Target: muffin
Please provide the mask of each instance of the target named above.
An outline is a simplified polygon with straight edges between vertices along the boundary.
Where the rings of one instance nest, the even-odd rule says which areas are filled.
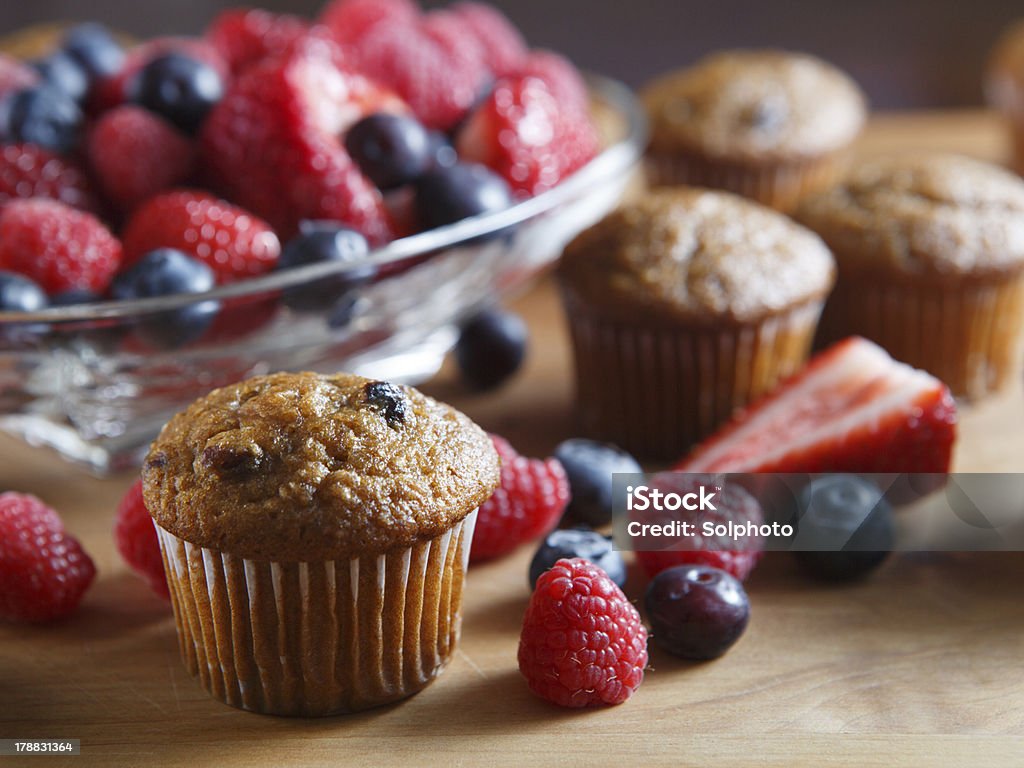
[[[987,102],[1005,116],[1011,129],[1013,164],[1018,173],[1024,174],[1024,20],[1020,20],[1010,27],[999,40],[990,57],[986,74],[985,91]]]
[[[823,343],[855,334],[865,336],[886,348],[893,357],[928,371],[945,382],[956,395],[976,400],[1006,385],[1020,370],[1020,345],[1024,321],[1024,182],[1003,169],[963,157],[943,154],[916,154],[882,158],[860,165],[840,186],[805,201],[795,216],[821,236],[834,252],[838,269],[838,283],[826,307],[820,326]]]
[[[361,710],[401,699],[425,687],[446,665],[458,640],[463,582],[477,509],[499,483],[499,461],[487,435],[462,414],[411,389],[346,374],[283,373],[252,379],[214,391],[171,419],[151,447],[143,468],[144,498],[157,526],[184,663],[214,697],[236,707],[267,714],[316,716]]]
[[[786,212],[805,194],[828,187],[842,174],[848,149],[866,120],[866,102],[858,86],[840,70],[812,56],[778,51],[727,51],[707,57],[691,67],[662,77],[647,86],[641,94],[650,122],[651,139],[646,158],[648,181],[654,186],[690,185],[716,188],[734,192]]]
[[[766,391],[805,362],[824,299],[832,285],[835,271],[830,253],[818,237],[778,213],[728,193],[683,188],[652,191],[617,210],[570,242],[557,269],[574,347],[578,405],[584,429],[594,437],[613,442],[644,458],[674,460],[731,416],[735,410]]]

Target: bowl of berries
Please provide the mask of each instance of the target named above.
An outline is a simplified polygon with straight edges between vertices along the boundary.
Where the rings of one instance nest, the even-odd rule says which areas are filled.
[[[47,43],[0,56],[0,428],[101,473],[133,464],[170,414],[211,388],[273,370],[349,371],[412,384],[435,372],[463,322],[524,286],[556,258],[566,241],[618,204],[645,143],[645,120],[630,90],[610,79],[583,76],[557,53],[530,50],[508,20],[487,6],[469,2],[425,13],[406,0],[335,0],[314,21],[256,10],[227,10],[198,38],[161,38],[127,46],[99,24],[85,24],[44,35]]]

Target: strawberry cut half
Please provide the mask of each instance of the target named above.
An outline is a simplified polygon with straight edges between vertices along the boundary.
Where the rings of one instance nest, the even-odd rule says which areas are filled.
[[[866,473],[946,473],[949,469],[956,436],[957,408],[948,388],[937,378],[892,359],[883,349],[862,338],[854,337],[841,342],[815,357],[804,370],[747,409],[698,447],[674,469],[687,472],[800,473],[843,472]]]

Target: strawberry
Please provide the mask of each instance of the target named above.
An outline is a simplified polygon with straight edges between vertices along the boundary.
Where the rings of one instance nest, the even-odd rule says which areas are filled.
[[[521,60],[513,73],[521,77],[535,77],[543,80],[557,101],[563,108],[577,110],[586,115],[589,111],[590,101],[586,83],[577,68],[565,57],[555,52],[543,50],[533,50]]]
[[[534,77],[516,77],[499,80],[491,94],[473,113],[457,137],[456,146],[461,159],[482,163],[504,177],[515,192],[527,196],[536,195],[552,187],[590,160],[599,151],[597,134],[587,115],[579,110],[562,106],[545,81]]]
[[[12,92],[32,86],[39,82],[40,76],[36,70],[17,58],[0,53],[0,99]]]
[[[124,228],[125,265],[130,266],[149,251],[164,247],[174,248],[196,257],[214,270],[220,285],[267,272],[275,267],[280,251],[280,243],[277,236],[267,223],[238,207],[204,193],[187,190],[177,190],[154,197],[137,209]]]
[[[212,181],[222,193],[271,222],[284,237],[292,236],[303,219],[328,219],[340,221],[362,232],[375,245],[393,238],[392,228],[379,191],[363,176],[345,150],[340,139],[347,127],[370,112],[403,108],[399,100],[364,77],[340,67],[336,57],[320,40],[295,47],[289,54],[246,69],[207,118],[200,137],[201,151]]]
[[[463,2],[452,6],[451,11],[462,21],[479,43],[484,52],[486,64],[492,74],[496,77],[514,74],[521,65],[527,54],[526,44],[521,34],[503,13],[491,6],[475,2]]]
[[[946,473],[949,468],[956,435],[957,409],[947,386],[928,374],[893,360],[877,345],[856,336],[839,343],[814,358],[805,369],[739,415],[675,467],[684,472],[734,472],[821,473],[825,472]]]
[[[59,156],[35,144],[8,144],[0,147],[0,209],[10,200],[24,198],[49,198],[91,213],[97,210],[97,202],[84,171],[72,159]]]
[[[338,42],[344,45],[357,44],[378,25],[389,25],[411,23],[419,16],[419,7],[411,0],[334,0],[327,4],[320,16],[320,22],[327,27]]]
[[[94,126],[87,139],[87,155],[95,177],[107,198],[123,211],[129,211],[142,202],[160,192],[185,182],[193,172],[194,152],[191,142],[171,125],[152,113],[136,106],[124,105],[103,114]]]
[[[120,265],[122,256],[122,245],[97,218],[54,200],[34,198],[9,201],[0,213],[0,268],[23,274],[36,282],[50,295],[74,289],[86,289],[98,293],[103,292]]]
[[[294,42],[307,33],[309,26],[306,21],[296,16],[285,14],[276,14],[263,10],[247,8],[232,8],[224,11],[217,16],[206,30],[205,37],[221,55],[233,74],[238,74],[246,68],[269,57],[286,51]]]

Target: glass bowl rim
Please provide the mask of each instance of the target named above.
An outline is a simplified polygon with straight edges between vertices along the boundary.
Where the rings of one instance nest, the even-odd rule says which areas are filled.
[[[628,86],[612,78],[586,73],[585,78],[592,95],[612,108],[626,123],[622,138],[606,147],[584,166],[551,189],[497,212],[471,217],[455,223],[398,239],[370,252],[369,256],[357,264],[321,263],[278,271],[217,287],[207,292],[120,301],[113,300],[62,307],[50,307],[32,312],[0,311],[0,325],[35,323],[64,324],[132,317],[177,309],[202,302],[244,298],[254,298],[329,277],[342,275],[351,270],[400,264],[421,256],[431,257],[450,247],[480,236],[506,229],[551,210],[601,179],[618,172],[624,172],[638,161],[646,145],[648,130],[646,115],[636,96]]]

